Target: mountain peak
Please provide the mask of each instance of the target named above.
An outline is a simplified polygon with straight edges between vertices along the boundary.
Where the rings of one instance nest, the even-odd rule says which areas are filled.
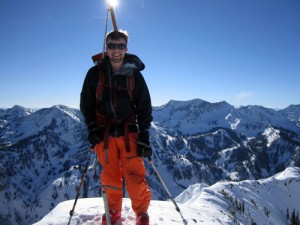
[[[14,107],[8,109],[3,112],[5,115],[12,115],[18,117],[28,116],[29,115],[33,113],[35,111],[31,109],[29,109],[19,105],[17,105],[13,106]]]

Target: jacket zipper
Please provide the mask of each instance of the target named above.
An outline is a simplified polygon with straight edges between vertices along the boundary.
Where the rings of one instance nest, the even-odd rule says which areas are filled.
[[[113,96],[113,94],[117,94],[112,92],[112,88],[111,87],[110,89],[110,106],[113,113],[113,115],[116,120],[116,117],[117,119],[115,110],[114,105],[114,100],[115,96]],[[110,75],[111,71],[109,71],[109,82],[110,88],[112,84],[112,77],[115,75],[111,74]],[[115,129],[115,133],[114,136],[117,136],[117,129]],[[116,82],[113,84],[115,85],[118,83]]]

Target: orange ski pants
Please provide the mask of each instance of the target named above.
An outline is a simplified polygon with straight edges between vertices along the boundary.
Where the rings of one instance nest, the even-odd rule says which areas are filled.
[[[133,212],[137,213],[146,212],[149,206],[151,198],[151,192],[148,187],[148,184],[145,178],[146,173],[143,158],[137,156],[137,151],[138,133],[128,133],[130,152],[126,152],[125,140],[124,136],[118,137],[109,136],[108,141],[108,150],[104,150],[104,141],[96,145],[96,149],[98,160],[102,166],[103,170],[100,176],[101,184],[103,186],[107,186],[106,191],[108,199],[109,210],[122,210],[122,205],[123,191],[111,188],[109,186],[121,189],[123,182],[122,176],[125,178],[127,191],[131,200]]]

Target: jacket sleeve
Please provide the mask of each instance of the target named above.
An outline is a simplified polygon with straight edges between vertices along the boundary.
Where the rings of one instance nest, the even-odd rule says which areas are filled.
[[[147,85],[141,73],[136,71],[135,76],[135,87],[133,95],[133,102],[136,108],[137,121],[139,129],[140,132],[147,131],[149,128],[153,119],[152,114],[152,110],[151,99]]]
[[[88,126],[90,123],[95,121],[96,103],[96,91],[98,80],[98,70],[97,66],[93,66],[88,72],[84,80],[81,93],[80,96],[80,110],[84,116],[85,122]]]

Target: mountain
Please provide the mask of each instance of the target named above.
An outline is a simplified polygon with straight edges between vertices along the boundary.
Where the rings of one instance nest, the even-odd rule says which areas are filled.
[[[289,166],[300,166],[300,131],[296,119],[292,120],[282,111],[277,111],[259,106],[249,106],[236,108],[225,102],[211,103],[198,99],[187,101],[172,101],[161,107],[153,108],[154,121],[151,131],[151,142],[154,149],[154,160],[166,174],[171,185],[172,193],[178,194],[185,189],[192,183],[203,183],[212,184],[221,180],[234,180],[259,179],[271,176]],[[300,118],[299,110],[300,104],[293,111],[296,118]]]
[[[232,106],[226,102],[211,103],[198,99],[187,101],[171,101],[167,104],[161,107],[154,108],[154,117],[156,122],[166,127],[179,130],[182,134],[193,134],[202,132],[206,132],[215,128],[220,127],[234,130],[235,132],[249,136],[256,136],[260,133],[269,125],[276,127],[282,127],[290,130],[299,131],[299,127],[295,122],[300,120],[300,105],[291,106],[284,110],[278,111],[260,106],[249,106],[238,108]]]
[[[210,103],[200,99],[195,99],[188,101],[171,101],[165,105],[153,108],[154,119],[150,131],[154,163],[160,172],[171,193],[175,196],[180,194],[192,184],[203,183],[207,185],[212,185],[219,181],[227,181],[257,180],[269,177],[289,167],[300,167],[300,129],[299,125],[300,113],[300,105],[294,105],[278,111],[260,106],[248,106],[236,108],[225,102]],[[39,220],[59,203],[65,200],[72,199],[76,196],[76,188],[80,182],[83,169],[90,149],[86,139],[87,132],[82,115],[79,110],[60,105],[38,110],[27,109],[21,106],[17,106],[0,111],[0,202],[1,209],[0,216],[1,224],[29,224]],[[101,166],[89,166],[81,197],[99,197],[99,175],[101,171]],[[153,193],[153,200],[166,200],[168,197],[150,165],[145,161],[148,173],[148,181]],[[93,153],[91,164],[96,157]]]
[[[290,105],[290,106],[282,110],[279,111],[287,118],[292,121],[296,122],[299,127],[300,125],[300,119],[299,117],[300,113],[300,109],[299,105]]]
[[[190,186],[176,198],[176,200],[184,219],[190,224],[220,225],[221,224],[262,224],[279,225],[292,224],[292,218],[296,219],[300,209],[299,205],[300,199],[300,168],[292,167],[288,167],[287,169],[269,178],[258,180],[247,180],[239,182],[218,182],[212,186],[208,186],[204,184],[195,184]],[[104,210],[103,202],[102,198],[85,198],[78,201],[74,216],[71,218],[72,224],[93,225],[100,224],[101,217]],[[169,201],[162,201],[152,200],[149,207],[150,225],[158,225],[183,224],[180,214],[176,212],[175,206]],[[60,203],[40,221],[33,225],[60,225],[67,224],[70,218],[68,210],[73,208],[74,199]],[[130,225],[134,224],[134,215],[128,198],[124,198],[122,214],[122,225]]]
[[[80,175],[81,167],[80,160],[85,161],[87,153],[85,137],[86,132],[85,127],[82,121],[82,116],[79,111],[63,106],[59,105],[48,108],[35,111],[19,106],[15,106],[2,112],[0,122],[0,157],[1,161],[0,166],[0,201],[1,209],[0,218],[1,224],[27,224],[38,219],[49,211],[59,202],[75,195],[76,188],[75,186]],[[64,190],[61,190],[62,185],[64,186]]]

